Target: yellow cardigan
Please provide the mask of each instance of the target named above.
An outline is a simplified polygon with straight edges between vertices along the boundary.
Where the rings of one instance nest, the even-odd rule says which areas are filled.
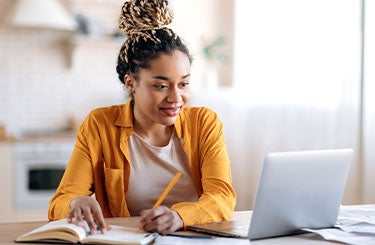
[[[130,173],[128,139],[134,133],[133,122],[133,113],[131,103],[127,102],[127,104],[95,109],[89,114],[78,130],[76,144],[66,170],[54,197],[51,199],[48,214],[49,219],[53,220],[65,218],[70,209],[70,203],[76,196],[89,196],[94,194],[101,207],[104,217],[130,217],[126,202],[126,197]],[[199,200],[193,203],[189,202],[177,203],[170,208],[176,210],[183,220],[185,226],[193,224],[231,219],[236,201],[236,194],[232,186],[230,163],[226,149],[222,123],[214,112],[204,107],[186,107],[181,110],[177,119],[174,124],[178,137],[183,139],[183,148],[188,157],[190,170],[192,174],[195,186],[199,195]]]

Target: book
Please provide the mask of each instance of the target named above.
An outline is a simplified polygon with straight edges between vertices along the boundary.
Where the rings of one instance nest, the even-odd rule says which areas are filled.
[[[107,231],[103,234],[99,231],[95,234],[90,234],[90,231],[86,222],[84,222],[84,227],[80,227],[72,223],[68,223],[66,219],[60,219],[62,220],[53,221],[48,223],[22,235],[17,238],[15,242],[37,242],[60,243],[65,243],[98,244],[135,244],[143,245],[152,243],[158,235],[158,233],[148,233],[139,229],[140,228],[131,227],[117,226],[111,225],[111,230]]]

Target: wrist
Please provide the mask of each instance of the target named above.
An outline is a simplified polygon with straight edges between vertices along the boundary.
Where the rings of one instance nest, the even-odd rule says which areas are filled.
[[[184,228],[184,223],[181,217],[177,211],[174,210],[172,211],[178,226],[177,230],[180,230]]]

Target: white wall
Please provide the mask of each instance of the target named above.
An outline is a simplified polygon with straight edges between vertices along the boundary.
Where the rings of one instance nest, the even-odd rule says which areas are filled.
[[[123,102],[125,93],[119,81],[115,70],[118,52],[123,41],[114,39],[80,38],[76,39],[67,33],[50,30],[40,30],[20,28],[14,28],[2,25],[0,29],[0,124],[5,124],[8,134],[14,135],[25,129],[43,129],[47,128],[58,129],[64,127],[68,124],[69,118],[73,117],[77,121],[81,121],[91,108]],[[101,7],[100,3],[97,8],[88,13],[99,17]],[[10,1],[0,0],[0,9],[5,5]],[[111,9],[115,8],[117,14],[119,6],[113,5]]]
[[[374,68],[375,64],[375,1],[365,1],[366,5],[365,18],[366,23],[365,28],[365,38],[364,75],[364,111],[363,109],[364,117],[363,125],[364,139],[364,158],[363,156],[364,165],[363,169],[364,173],[364,180],[363,178],[364,188],[363,192],[364,196],[364,201],[367,203],[375,203],[375,193],[374,189],[375,183],[375,154],[374,150],[375,140],[375,101],[374,97],[375,91],[375,72]]]

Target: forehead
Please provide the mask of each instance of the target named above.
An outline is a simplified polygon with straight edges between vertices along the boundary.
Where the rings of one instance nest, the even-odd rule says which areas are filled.
[[[185,75],[190,73],[190,68],[191,66],[189,58],[186,54],[178,50],[174,50],[171,54],[162,53],[156,58],[150,61],[150,66],[147,70],[154,72],[159,72],[163,73],[168,72],[179,72],[184,74]]]

